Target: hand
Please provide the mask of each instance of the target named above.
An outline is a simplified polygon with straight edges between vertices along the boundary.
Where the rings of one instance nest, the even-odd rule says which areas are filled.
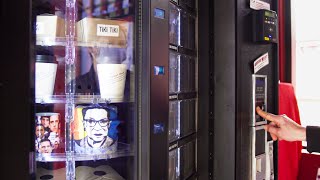
[[[306,139],[306,128],[301,126],[285,115],[276,115],[269,113],[266,112],[260,109],[260,107],[256,107],[256,110],[259,115],[265,119],[271,121],[269,124],[264,126],[265,130],[266,130],[270,133],[273,140],[277,140],[296,141],[305,141]]]

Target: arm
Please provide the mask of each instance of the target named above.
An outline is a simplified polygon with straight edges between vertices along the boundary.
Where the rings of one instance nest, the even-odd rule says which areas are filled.
[[[311,153],[314,152],[320,152],[320,127],[316,126],[307,126],[306,131],[307,148],[307,151]]]
[[[285,115],[276,115],[263,111],[258,107],[257,106],[256,110],[259,115],[265,119],[272,122],[267,125],[265,125],[265,129],[270,133],[273,140],[299,141],[307,141],[307,148],[308,152],[312,153],[313,152],[320,152],[320,127],[314,126],[307,126],[307,128],[301,126]]]

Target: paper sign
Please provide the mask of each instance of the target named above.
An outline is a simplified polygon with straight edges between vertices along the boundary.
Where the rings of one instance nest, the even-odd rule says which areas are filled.
[[[109,25],[101,24],[97,24],[97,36],[104,36],[115,37],[119,37],[120,29],[121,28],[117,25]]]
[[[258,72],[258,71],[264,67],[269,64],[269,60],[268,53],[265,53],[265,54],[261,56],[257,59],[254,61],[254,73]]]
[[[266,2],[259,0],[250,0],[250,8],[257,10],[263,9],[270,10],[270,4]]]

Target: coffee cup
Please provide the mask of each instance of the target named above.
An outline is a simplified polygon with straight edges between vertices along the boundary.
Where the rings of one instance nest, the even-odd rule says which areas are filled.
[[[127,66],[126,64],[111,64],[103,63],[101,64],[97,64],[97,71],[99,83],[100,92],[101,98],[108,99],[112,101],[123,101],[124,97],[125,82],[126,80]]]
[[[36,98],[53,95],[54,88],[56,76],[57,68],[57,63],[54,56],[48,55],[36,55],[35,75],[35,94]]]

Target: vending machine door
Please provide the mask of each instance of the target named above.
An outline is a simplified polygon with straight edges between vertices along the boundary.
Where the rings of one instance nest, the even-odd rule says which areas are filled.
[[[33,144],[35,151],[36,168],[35,169],[36,179],[84,179],[138,179],[137,170],[137,130],[138,126],[135,75],[138,63],[135,57],[134,37],[136,30],[136,18],[135,9],[136,4],[134,0],[117,0],[113,1],[93,0],[81,0],[52,1],[32,0],[33,29],[32,34],[35,43],[33,64],[35,68],[35,91],[34,106],[35,112],[32,120],[34,125],[34,139]]]

